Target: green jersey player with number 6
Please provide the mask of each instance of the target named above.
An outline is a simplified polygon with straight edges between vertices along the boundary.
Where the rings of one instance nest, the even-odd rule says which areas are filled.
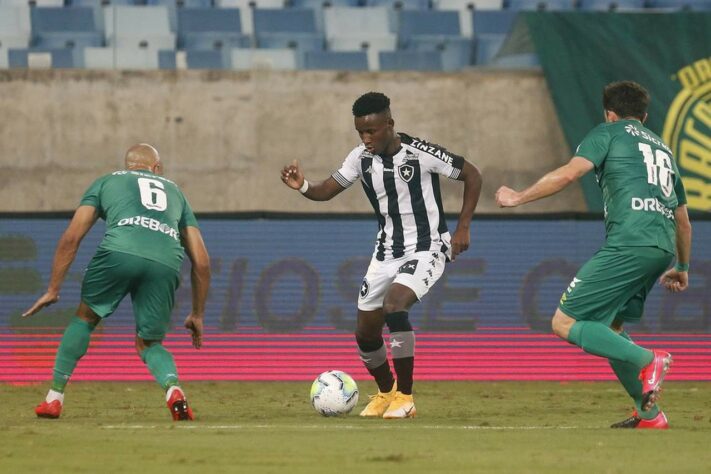
[[[610,83],[603,92],[605,121],[587,134],[569,163],[547,174],[532,186],[519,193],[503,185],[495,195],[500,207],[513,207],[552,195],[593,169],[601,188],[605,207],[606,243],[579,271],[564,293],[552,321],[553,330],[556,335],[594,355],[607,358],[619,380],[634,401],[636,409],[631,417],[611,426],[615,428],[640,428],[663,429],[668,427],[667,418],[657,405],[663,379],[673,360],[670,353],[659,350],[648,350],[633,343],[623,329],[623,323],[639,321],[646,297],[657,280],[672,292],[684,291],[688,286],[691,233],[684,188],[671,152],[658,136],[643,126],[650,98],[647,90],[632,81]],[[676,254],[676,266],[669,268]]]
[[[105,235],[86,271],[81,287],[81,300],[76,315],[66,328],[56,355],[52,386],[45,400],[34,409],[38,417],[58,419],[62,410],[65,387],[79,360],[87,352],[91,334],[100,321],[113,313],[126,295],[130,293],[136,326],[135,344],[139,355],[166,393],[166,400],[174,420],[192,420],[193,415],[178,381],[177,371],[172,355],[161,343],[169,328],[175,291],[179,285],[181,264],[185,250],[192,264],[192,311],[185,321],[185,327],[191,331],[193,347],[201,348],[205,302],[210,280],[209,258],[194,215],[185,197],[175,183],[161,176],[161,162],[157,151],[151,145],[139,144],[129,148],[125,158],[125,169],[97,179],[85,193],[73,218],[57,245],[48,289],[22,317],[27,317],[58,301],[60,289],[82,239],[100,217],[106,221]]]

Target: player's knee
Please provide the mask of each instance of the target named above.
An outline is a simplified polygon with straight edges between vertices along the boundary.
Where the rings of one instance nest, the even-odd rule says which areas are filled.
[[[149,347],[157,343],[161,343],[158,341],[146,340],[142,338],[137,336],[135,340],[135,347],[137,352],[140,357],[144,351]]]
[[[364,335],[356,331],[355,336],[358,347],[364,352],[373,352],[381,348],[384,344],[383,339],[381,334],[374,335],[372,334]]]
[[[563,314],[559,310],[554,316],[551,323],[552,329],[554,334],[563,339],[567,340],[570,330],[572,326],[576,321],[572,318]]]
[[[398,312],[393,312],[385,314],[385,321],[387,325],[390,332],[408,332],[413,330],[413,329],[409,320],[408,311],[400,311]]]

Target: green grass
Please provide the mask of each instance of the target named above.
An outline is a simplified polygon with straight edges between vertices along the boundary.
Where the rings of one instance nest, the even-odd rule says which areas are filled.
[[[309,383],[188,383],[184,385],[198,420],[192,423],[172,423],[158,386],[146,383],[71,383],[61,420],[36,419],[31,408],[44,397],[46,386],[0,386],[0,473],[54,472],[91,473],[124,472],[209,473],[232,472],[259,473],[439,473],[468,472],[655,473],[710,472],[711,461],[711,383],[666,383],[663,404],[673,428],[667,431],[613,430],[607,426],[628,416],[631,406],[618,383],[492,383],[422,382],[416,384],[417,419],[405,420],[365,420],[353,414],[339,418],[323,418],[315,413],[308,402]],[[364,405],[374,386],[361,381],[361,399],[358,409]]]

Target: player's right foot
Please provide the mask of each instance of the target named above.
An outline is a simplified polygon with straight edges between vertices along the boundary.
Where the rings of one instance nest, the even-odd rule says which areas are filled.
[[[390,392],[378,392],[377,394],[369,396],[370,401],[360,413],[360,417],[373,417],[382,418],[384,413],[385,413],[393,400],[397,391],[397,385],[395,381]]]
[[[644,367],[640,372],[639,378],[642,382],[642,389],[643,393],[642,408],[645,411],[649,410],[657,401],[660,396],[662,382],[672,363],[672,358],[671,354],[665,351],[653,350],[654,357],[651,363]]]
[[[388,419],[394,419],[411,418],[415,417],[416,413],[413,396],[410,394],[404,394],[401,392],[396,392],[395,396],[388,409],[383,415],[383,418]]]
[[[668,421],[664,413],[661,410],[656,417],[652,419],[647,420],[639,418],[637,411],[635,410],[630,418],[611,425],[611,428],[620,428],[643,429],[669,429]]]
[[[58,400],[54,400],[50,402],[44,401],[35,408],[35,412],[38,417],[43,418],[47,418],[54,419],[59,418],[62,410],[62,403]]]
[[[167,396],[167,404],[174,421],[179,421],[192,420],[194,419],[192,411],[188,404],[182,389],[176,386],[172,386],[168,391]]]

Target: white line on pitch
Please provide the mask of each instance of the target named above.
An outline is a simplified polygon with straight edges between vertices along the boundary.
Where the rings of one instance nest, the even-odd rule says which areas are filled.
[[[288,430],[366,430],[379,429],[383,430],[396,429],[455,430],[491,431],[504,430],[514,431],[519,430],[558,430],[585,429],[585,427],[573,426],[491,426],[469,425],[421,425],[407,426],[400,424],[374,426],[360,425],[267,425],[204,425],[192,424],[190,425],[178,425],[174,428],[190,430],[250,430],[254,429],[267,430],[271,429]],[[126,430],[135,429],[173,429],[173,425],[106,425],[101,428],[108,429]]]

